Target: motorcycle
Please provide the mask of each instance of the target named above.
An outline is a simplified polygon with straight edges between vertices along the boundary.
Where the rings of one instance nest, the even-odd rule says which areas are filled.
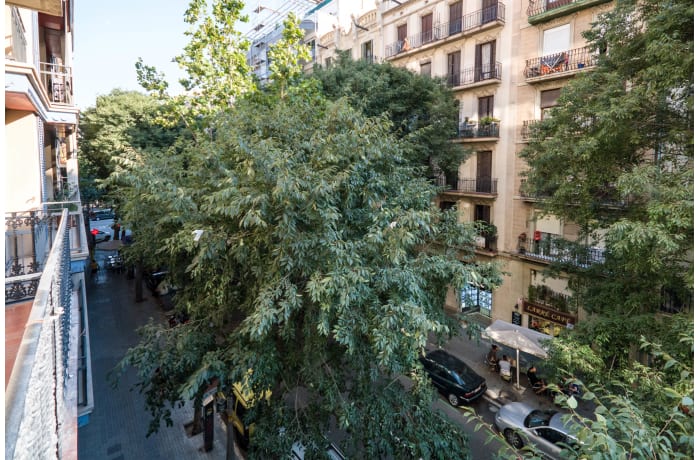
[[[124,267],[123,259],[121,255],[117,254],[118,255],[109,255],[107,259],[106,265],[109,270],[118,271],[122,271]]]

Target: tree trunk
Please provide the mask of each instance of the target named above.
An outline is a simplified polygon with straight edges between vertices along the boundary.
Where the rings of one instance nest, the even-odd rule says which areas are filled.
[[[192,435],[200,434],[203,430],[202,404],[202,396],[201,392],[198,392],[193,402],[193,407],[194,411],[192,425]]]
[[[135,302],[140,302],[144,301],[143,292],[143,268],[142,263],[140,260],[135,267]]]
[[[237,460],[235,449],[235,436],[233,424],[227,420],[226,425],[226,460]]]

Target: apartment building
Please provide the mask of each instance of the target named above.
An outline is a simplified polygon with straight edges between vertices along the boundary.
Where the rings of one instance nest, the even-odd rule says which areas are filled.
[[[576,246],[579,228],[552,216],[539,216],[537,210],[538,198],[523,194],[521,172],[527,167],[518,155],[527,142],[529,127],[547,116],[567,82],[596,65],[596,54],[588,48],[581,35],[600,13],[613,7],[610,0],[525,0],[518,2],[499,2],[495,0],[392,0],[388,1],[327,2],[304,19],[314,23],[315,33],[307,33],[306,42],[314,48],[314,65],[331,66],[336,50],[349,50],[353,58],[390,63],[424,75],[443,78],[452,89],[460,109],[459,119],[455,121],[455,141],[472,153],[457,171],[443,171],[435,178],[445,191],[437,198],[441,208],[456,207],[464,221],[480,221],[491,224],[477,242],[479,259],[500,262],[507,274],[501,287],[492,292],[476,286],[458,287],[446,300],[446,308],[464,313],[469,322],[485,325],[499,319],[555,335],[564,327],[571,327],[585,315],[568,289],[566,275],[545,277],[543,273],[551,262]],[[589,264],[603,257],[603,247],[589,247],[576,263]]]
[[[5,222],[5,458],[77,458],[77,433],[79,424],[86,423],[92,408],[89,344],[86,310],[85,277],[89,252],[78,186],[77,138],[78,108],[74,105],[71,67],[73,48],[73,0],[17,0],[5,3],[5,135],[3,179]]]

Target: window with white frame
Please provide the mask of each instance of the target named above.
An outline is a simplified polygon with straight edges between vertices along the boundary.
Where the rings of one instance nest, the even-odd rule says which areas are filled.
[[[545,30],[543,33],[542,54],[544,56],[565,52],[570,49],[570,27],[569,23],[564,25]]]

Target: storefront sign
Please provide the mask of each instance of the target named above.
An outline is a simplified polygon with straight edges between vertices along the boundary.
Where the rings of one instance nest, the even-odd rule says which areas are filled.
[[[513,312],[512,313],[512,324],[514,324],[520,326],[522,325],[522,318],[520,313],[515,311]]]
[[[523,311],[525,312],[561,325],[566,327],[567,323],[574,324],[576,321],[574,316],[569,314],[533,303],[527,301],[523,301]]]

